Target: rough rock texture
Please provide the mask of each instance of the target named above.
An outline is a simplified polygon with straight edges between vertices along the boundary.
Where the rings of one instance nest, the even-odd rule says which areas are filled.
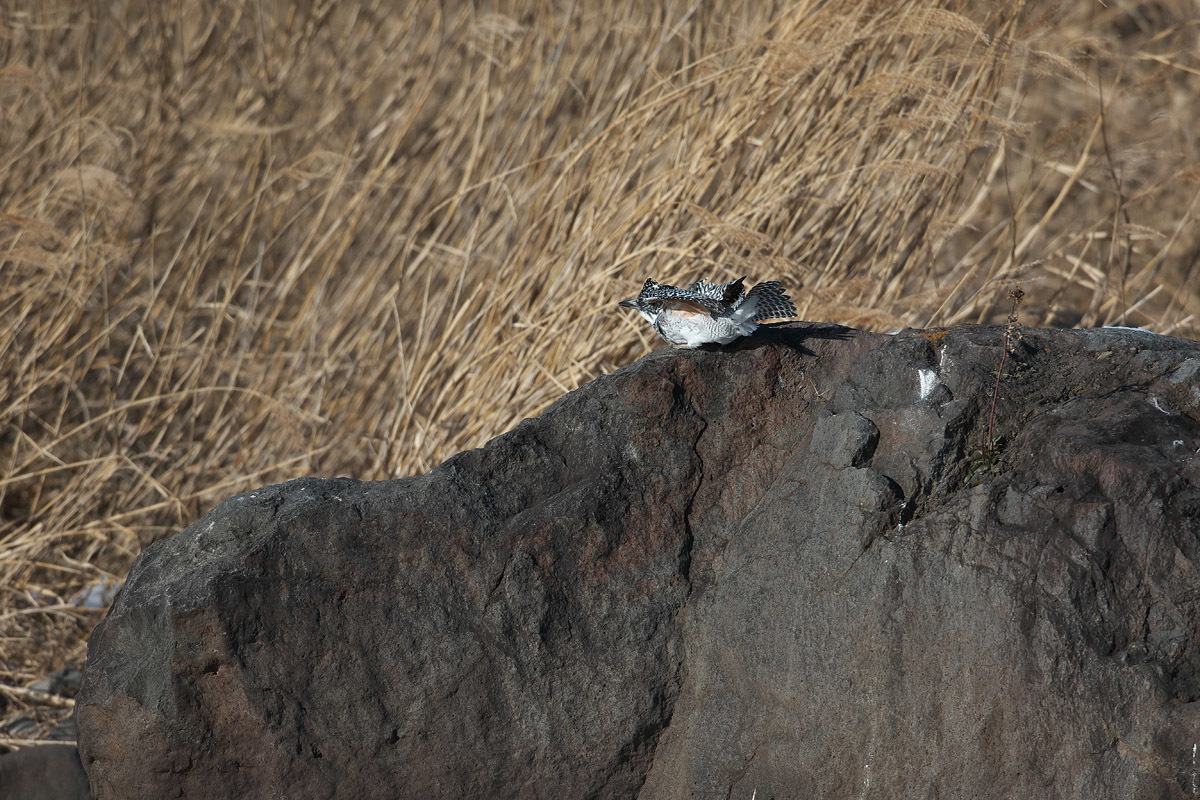
[[[232,498],[180,534],[151,547],[138,559],[108,618],[93,636],[76,711],[81,751],[96,797],[495,797],[499,798],[1190,797],[1200,774],[1200,344],[1126,330],[1026,331],[1005,366],[994,413],[998,446],[983,448],[1003,332],[983,327],[883,336],[798,324],[767,329],[726,349],[658,352],[569,394],[539,418],[418,478],[386,482],[300,480]]]
[[[82,767],[76,747],[72,745],[53,744],[29,747],[0,756],[0,797],[4,800],[90,800],[87,776]]]

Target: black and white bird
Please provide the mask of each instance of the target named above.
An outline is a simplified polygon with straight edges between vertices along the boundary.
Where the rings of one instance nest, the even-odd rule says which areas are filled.
[[[797,310],[778,281],[760,282],[747,292],[743,286],[744,277],[724,284],[712,284],[705,278],[684,289],[647,280],[636,299],[620,301],[619,306],[634,308],[650,323],[663,339],[675,345],[684,345],[693,349],[707,343],[727,344],[754,331],[761,320],[795,316]]]

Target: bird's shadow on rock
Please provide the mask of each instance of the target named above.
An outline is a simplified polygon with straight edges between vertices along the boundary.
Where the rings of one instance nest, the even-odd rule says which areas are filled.
[[[785,322],[761,325],[751,335],[742,337],[727,345],[705,345],[702,349],[732,352],[755,349],[767,346],[781,345],[794,350],[803,355],[814,356],[815,352],[804,345],[806,341],[813,339],[848,340],[860,333],[854,329],[831,323],[799,322]]]

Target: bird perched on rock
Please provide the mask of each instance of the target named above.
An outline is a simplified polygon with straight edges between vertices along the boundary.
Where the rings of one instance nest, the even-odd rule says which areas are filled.
[[[760,282],[747,292],[743,286],[744,277],[724,284],[712,284],[705,278],[684,289],[647,280],[636,299],[620,301],[619,306],[634,308],[650,323],[663,339],[675,345],[685,345],[693,349],[707,343],[727,344],[740,336],[750,335],[760,320],[795,316],[797,310],[778,281]]]

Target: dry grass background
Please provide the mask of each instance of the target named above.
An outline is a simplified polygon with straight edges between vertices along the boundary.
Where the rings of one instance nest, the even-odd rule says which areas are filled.
[[[86,637],[103,612],[79,606],[80,591],[120,580],[139,551],[236,492],[302,475],[384,478],[417,473],[538,413],[561,394],[660,345],[635,317],[613,307],[645,279],[782,278],[806,317],[880,329],[1004,320],[1010,285],[1026,289],[1025,325],[1131,324],[1195,339],[1200,329],[1199,9],[1185,0],[1034,5],[923,0],[769,3],[735,0],[428,3],[169,1],[9,3],[0,19],[0,732],[7,747],[43,736],[71,705],[30,692],[30,683],[57,667],[83,662]]]

